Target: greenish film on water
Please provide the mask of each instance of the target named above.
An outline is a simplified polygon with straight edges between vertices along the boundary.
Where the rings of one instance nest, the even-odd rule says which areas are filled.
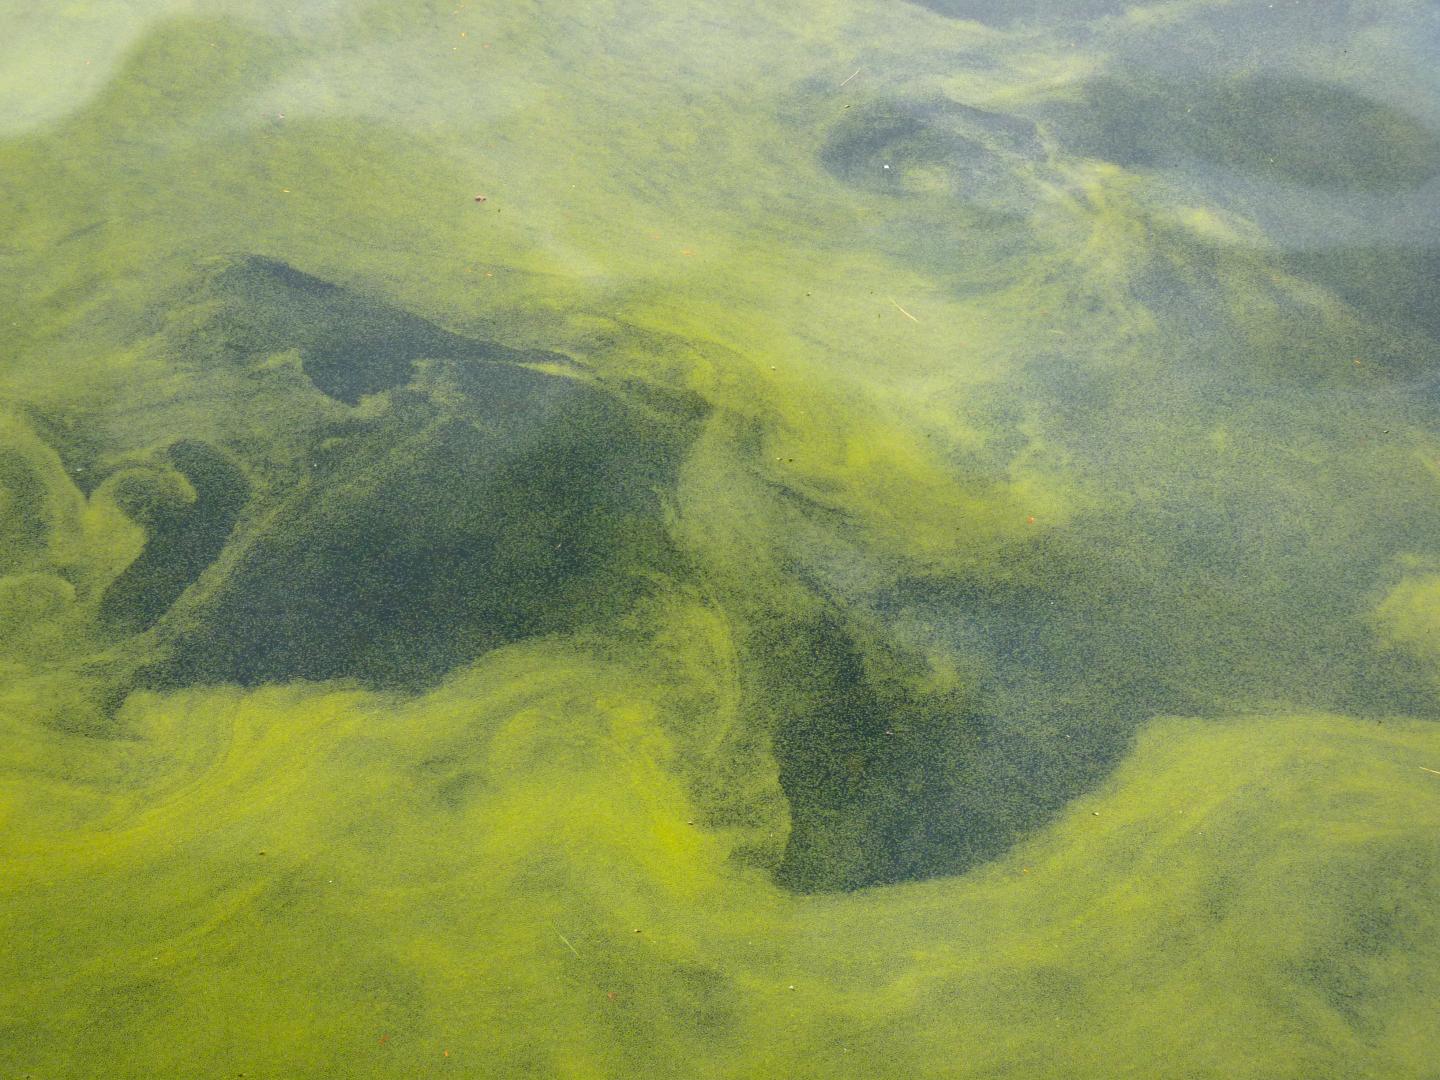
[[[1440,6],[1431,0],[302,0],[0,1],[0,1079],[343,1078],[1437,1080],[1440,1060]]]

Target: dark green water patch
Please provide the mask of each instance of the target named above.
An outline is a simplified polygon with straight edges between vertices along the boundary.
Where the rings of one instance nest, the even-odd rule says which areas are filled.
[[[1045,553],[1052,580],[1046,588],[906,582],[884,595],[877,610],[883,621],[929,626],[972,673],[965,697],[945,718],[934,713],[934,702],[913,697],[891,727],[931,778],[924,787],[908,786],[905,812],[916,816],[908,845],[907,878],[961,872],[993,858],[1059,812],[1071,800],[1101,782],[1129,748],[1134,732],[1153,715],[1192,710],[1196,703],[1188,688],[1177,685],[1167,669],[1167,646],[1151,628],[1136,626],[1134,612],[1144,601],[1126,593],[1126,586],[1109,587],[1100,568],[1088,568],[1058,543]]]
[[[66,473],[75,487],[88,497],[105,476],[104,470],[99,467],[102,450],[102,440],[88,417],[81,413],[48,412],[32,407],[25,410],[26,420],[47,446],[57,454]]]
[[[785,690],[786,714],[774,740],[780,779],[791,809],[791,833],[777,879],[787,887],[801,891],[859,887],[879,879],[885,854],[863,834],[865,823],[855,818],[876,787],[879,774],[893,767],[892,747],[885,741],[890,722],[884,704],[867,678],[861,653],[842,627],[831,619],[819,618],[802,625],[790,624],[763,638],[761,663],[774,671],[775,688]]]
[[[169,464],[193,489],[193,500],[167,471],[130,471],[116,482],[115,498],[120,507],[148,533],[142,554],[105,590],[100,607],[100,618],[108,628],[125,633],[139,632],[153,625],[220,554],[251,491],[242,470],[217,449],[197,440],[183,440],[172,445],[165,454]]]
[[[1410,326],[1440,340],[1440,247],[1342,247],[1295,253],[1286,257],[1287,265],[1293,272],[1324,285],[1363,313],[1369,319],[1384,326]]]
[[[673,971],[674,992],[665,998],[665,1005],[673,1021],[710,1038],[724,1038],[734,1033],[740,1022],[742,997],[732,981],[720,969],[704,964],[691,962],[678,965]]]
[[[444,405],[424,389],[400,390],[393,413],[381,421],[322,432],[313,440],[311,489],[278,513],[248,545],[236,567],[179,641],[161,680],[168,683],[277,681],[350,677],[372,686],[415,687],[435,682],[456,665],[500,644],[539,634],[565,631],[624,611],[643,592],[650,575],[679,571],[678,559],[663,529],[657,491],[666,488],[684,440],[679,428],[576,379],[489,362],[447,366],[436,379]]]
[[[1082,87],[1082,101],[1054,105],[1055,128],[1062,139],[1078,152],[1135,168],[1173,168],[1193,162],[1246,172],[1290,184],[1325,190],[1381,193],[1415,188],[1440,173],[1440,136],[1405,111],[1342,86],[1294,76],[1254,75],[1227,79],[1142,77],[1131,80],[1104,76]]]
[[[13,452],[0,452],[0,573],[11,573],[24,568],[44,552],[50,528],[49,514],[46,505],[46,487],[33,466]]]
[[[1299,556],[1279,541],[1261,564],[1257,546],[1265,519],[1244,520],[1233,506],[1167,505],[1163,496],[1142,511],[1150,531],[1136,536],[1113,521],[1089,522],[1073,535],[1057,534],[1044,546],[1044,587],[909,582],[884,593],[871,613],[761,623],[748,653],[756,700],[779,703],[774,749],[793,824],[776,879],[795,892],[837,891],[960,873],[996,857],[1106,779],[1143,725],[1155,715],[1199,713],[1218,701],[1249,700],[1266,693],[1316,709],[1350,707],[1366,715],[1386,715],[1401,706],[1429,714],[1424,679],[1381,662],[1360,621],[1374,582],[1365,575],[1308,575]],[[862,630],[868,617],[885,627],[923,626],[964,677],[937,693],[924,665],[896,646],[897,637]],[[1102,411],[1110,393],[1102,385],[1091,396],[1091,407]],[[1266,640],[1268,653],[1258,658],[1248,642]],[[1194,614],[1195,596],[1206,596],[1206,612]],[[1306,551],[1302,558],[1327,559],[1326,552]]]
[[[754,640],[754,675],[759,699],[783,703],[774,743],[780,781],[790,806],[791,830],[776,880],[796,892],[840,891],[956,873],[996,853],[1014,838],[1014,824],[995,812],[997,790],[979,768],[985,758],[986,724],[974,686],[926,689],[923,663],[846,625],[834,614],[763,626]]]
[[[404,385],[413,377],[416,362],[422,358],[480,362],[512,362],[561,359],[555,356],[534,354],[450,333],[425,319],[358,292],[311,275],[278,260],[251,255],[229,263],[214,277],[214,292],[224,300],[221,310],[193,343],[206,353],[217,353],[231,362],[248,362],[257,356],[298,349],[305,373],[319,390],[337,400],[354,405],[364,396]]]

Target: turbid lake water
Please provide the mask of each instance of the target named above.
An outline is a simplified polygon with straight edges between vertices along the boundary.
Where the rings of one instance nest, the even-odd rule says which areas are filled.
[[[0,1077],[21,1079],[342,1078],[1436,1080],[1440,1067],[1440,9],[1434,0],[693,0],[146,0],[44,4],[2,0],[0,36]]]

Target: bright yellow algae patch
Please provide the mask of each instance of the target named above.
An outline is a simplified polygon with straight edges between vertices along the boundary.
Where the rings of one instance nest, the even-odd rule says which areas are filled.
[[[324,686],[135,698],[126,709],[138,781],[84,823],[41,837],[28,828],[6,835],[6,1011],[18,1024],[6,1065],[65,1076],[281,1070],[288,1075],[386,1075],[440,1067],[445,1049],[468,1075],[941,1076],[1101,1076],[1162,1071],[1181,1055],[1200,1076],[1419,1075],[1426,1046],[1414,1038],[1440,985],[1440,925],[1426,899],[1440,883],[1440,780],[1418,767],[1440,759],[1434,725],[1315,716],[1156,721],[1110,784],[1001,862],[960,878],[800,900],[727,861],[728,834],[705,827],[674,774],[678,744],[659,721],[666,689],[637,700],[615,666],[518,646],[409,705]],[[6,784],[22,804],[75,800],[84,786],[42,784],[9,767]]]
[[[1419,573],[1406,577],[1386,595],[1376,609],[1373,617],[1384,640],[1411,654],[1432,667],[1440,657],[1440,573]]]

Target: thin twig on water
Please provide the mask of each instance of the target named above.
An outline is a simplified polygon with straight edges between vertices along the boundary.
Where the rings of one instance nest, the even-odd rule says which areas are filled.
[[[920,321],[913,315],[900,305],[891,297],[890,301],[904,316],[917,323]]]
[[[554,928],[559,938],[565,945],[578,959],[580,955],[574,946],[568,938],[556,928]]]

